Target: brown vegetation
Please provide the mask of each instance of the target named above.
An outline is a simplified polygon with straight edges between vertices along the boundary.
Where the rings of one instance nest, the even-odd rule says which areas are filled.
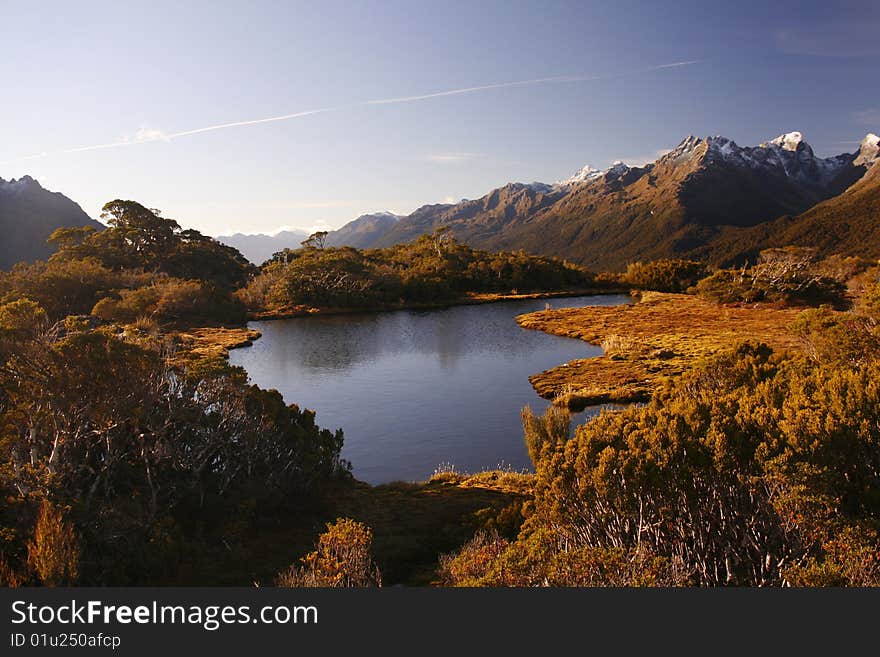
[[[253,329],[238,327],[202,327],[174,334],[179,341],[179,348],[190,357],[228,358],[228,350],[252,345],[253,341],[261,337],[261,333]]]
[[[789,327],[801,310],[759,306],[719,305],[692,295],[645,292],[636,304],[611,307],[589,307],[539,311],[519,316],[517,322],[525,328],[540,330],[556,335],[581,339],[596,345],[606,343],[609,353],[599,357],[573,361],[530,377],[530,382],[541,396],[575,408],[602,403],[644,401],[656,390],[664,378],[679,375],[702,359],[728,351],[743,339],[757,338],[779,350],[801,348],[801,343]]]

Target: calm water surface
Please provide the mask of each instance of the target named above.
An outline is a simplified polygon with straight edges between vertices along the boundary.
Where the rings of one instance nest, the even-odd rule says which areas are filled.
[[[287,402],[316,410],[319,426],[344,429],[343,456],[352,462],[355,477],[374,484],[398,480],[425,480],[439,464],[452,464],[460,471],[477,471],[502,465],[516,469],[531,468],[523,440],[519,411],[526,403],[539,412],[549,404],[535,393],[528,381],[530,375],[571,360],[599,355],[602,349],[577,340],[519,328],[514,319],[516,315],[546,308],[621,304],[630,301],[624,294],[505,302],[431,310],[328,316],[250,323],[264,335],[250,347],[231,351],[230,362],[245,367],[254,383],[281,391]],[[577,416],[576,420],[599,412],[595,407]]]

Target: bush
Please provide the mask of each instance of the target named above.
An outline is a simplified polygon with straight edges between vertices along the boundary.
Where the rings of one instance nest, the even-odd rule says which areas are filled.
[[[28,564],[36,576],[39,582],[46,586],[70,586],[76,583],[79,570],[79,550],[78,539],[72,525],[65,519],[65,514],[45,498],[40,504],[38,517],[32,541],[28,543]]]
[[[212,286],[195,280],[165,279],[147,286],[131,290],[120,290],[115,298],[107,297],[98,302],[92,310],[92,314],[106,321],[130,323],[141,317],[150,317],[163,323],[190,324],[200,322],[236,323],[245,321],[246,315],[245,308],[239,300]]]
[[[518,252],[511,253],[478,251],[457,242],[446,233],[438,232],[409,243],[388,248],[363,251],[349,247],[321,248],[315,246],[279,252],[238,295],[253,310],[277,309],[301,305],[325,307],[361,308],[406,303],[434,303],[452,300],[470,293],[498,292],[503,293],[569,289],[595,284],[591,273],[568,263]]]
[[[815,250],[792,247],[781,249],[769,249],[761,252],[759,260],[755,266],[738,270],[721,270],[702,280],[696,285],[696,293],[718,303],[753,302],[767,302],[794,305],[812,305],[829,304],[840,306],[845,304],[846,287],[843,281],[831,278],[825,273],[830,270],[815,258]]]
[[[875,321],[869,317],[852,313],[837,313],[827,306],[823,306],[817,309],[806,310],[799,315],[792,328],[803,342],[806,353],[816,361],[826,364],[837,364],[857,367],[880,357],[880,332]]]
[[[662,259],[645,263],[637,262],[629,264],[626,272],[621,278],[623,282],[638,289],[677,293],[686,291],[706,275],[706,268],[702,263],[690,260],[668,259]]]
[[[450,583],[520,586],[543,585],[695,585],[880,584],[876,542],[880,522],[880,361],[868,360],[857,367],[817,364],[806,358],[779,355],[762,345],[745,345],[668,384],[648,405],[602,414],[578,428],[572,440],[531,439],[528,451],[537,455],[535,501],[516,541],[508,544],[483,537],[444,562],[444,575]],[[535,418],[528,418],[527,434],[535,435]]]
[[[45,581],[59,581],[73,573],[52,566],[51,555],[64,543],[57,516],[45,511],[30,549],[24,544],[30,539],[36,507],[45,499],[70,510],[64,518],[75,530],[85,556],[78,566],[79,582],[92,585],[154,583],[160,578],[172,578],[187,540],[209,540],[235,519],[233,510],[250,508],[242,502],[250,499],[264,511],[305,503],[328,480],[349,477],[348,463],[340,459],[343,435],[318,428],[314,413],[285,403],[280,393],[248,385],[245,373],[220,360],[187,362],[186,369],[166,362],[159,352],[76,320],[36,334],[0,331],[0,492],[5,498],[0,513],[0,570],[23,572],[27,556]]]
[[[373,560],[371,550],[373,534],[370,528],[363,524],[347,518],[339,518],[333,523],[328,523],[325,532],[319,536],[316,549],[301,559],[302,566],[293,565],[278,575],[276,579],[276,585],[282,587],[360,587],[381,586],[381,575]]]

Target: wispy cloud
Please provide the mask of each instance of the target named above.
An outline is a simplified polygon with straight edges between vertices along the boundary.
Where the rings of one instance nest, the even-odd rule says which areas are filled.
[[[170,137],[161,130],[157,128],[152,128],[142,127],[135,133],[134,142],[139,143],[150,141],[170,141]]]
[[[439,153],[429,154],[424,157],[426,161],[439,164],[459,164],[481,157],[481,154],[477,153],[463,152],[446,152],[444,153]]]
[[[132,136],[126,136],[116,141],[52,151],[47,151],[11,159],[0,163],[5,164],[57,155],[126,147],[160,141],[169,142],[178,138],[216,131],[297,119],[332,112],[367,106],[407,103],[452,96],[482,92],[498,89],[550,84],[574,83],[607,80],[699,64],[704,60],[688,60],[661,64],[619,73],[599,75],[565,75],[504,82],[439,91],[416,95],[395,97],[362,101],[346,105],[304,111],[262,118],[215,124],[188,130],[167,133],[156,128],[141,128]]]
[[[367,101],[362,104],[373,105],[404,103],[431,99],[513,87],[547,84],[569,83],[595,81],[611,79],[664,69],[681,67],[701,63],[703,60],[690,60],[652,66],[624,73],[583,76],[555,76],[497,83],[435,92],[419,95],[398,97]]]
[[[854,118],[856,122],[862,125],[875,126],[875,127],[880,126],[880,108],[868,108],[854,113]]]

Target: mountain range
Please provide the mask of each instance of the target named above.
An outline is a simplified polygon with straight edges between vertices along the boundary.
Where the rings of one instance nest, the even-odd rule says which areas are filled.
[[[310,234],[303,230],[283,230],[273,234],[245,234],[239,233],[217,236],[217,240],[239,250],[247,259],[256,264],[260,264],[271,258],[274,254],[287,248],[296,249]],[[386,234],[394,224],[402,217],[389,212],[379,212],[363,215],[350,222],[340,229],[330,232],[326,239],[326,246],[353,246],[359,248],[372,248],[376,240]]]
[[[303,230],[283,230],[273,234],[248,234],[236,233],[229,235],[216,236],[217,241],[235,248],[245,256],[252,263],[261,264],[272,257],[274,253],[281,251],[287,248],[294,249],[300,247],[302,241],[308,237],[308,233]]]
[[[553,183],[508,183],[474,200],[423,206],[405,217],[388,212],[365,214],[327,235],[326,245],[374,248],[405,242],[446,225],[457,238],[477,248],[517,250],[560,257],[599,270],[621,270],[631,261],[671,257],[702,258],[715,265],[737,264],[753,258],[761,248],[792,244],[817,247],[825,255],[838,252],[880,259],[880,166],[880,138],[868,133],[856,151],[827,158],[818,157],[800,132],[790,132],[755,146],[742,147],[726,137],[689,137],[652,163],[635,168],[618,161],[603,171],[586,166],[567,179]],[[66,196],[43,189],[38,182],[26,175],[18,180],[0,180],[0,233],[5,237],[0,249],[0,269],[19,261],[47,257],[52,249],[44,240],[58,226],[87,225],[102,227]],[[269,235],[232,234],[216,238],[238,249],[252,262],[261,263],[285,248],[297,248],[307,233],[293,230]]]
[[[880,243],[862,244],[859,235],[863,213],[876,220],[870,208],[876,206],[876,175],[855,186],[878,159],[878,137],[869,133],[856,152],[819,159],[800,132],[791,132],[753,147],[742,147],[726,137],[688,137],[672,150],[646,166],[631,167],[619,162],[602,171],[586,166],[570,178],[556,183],[509,183],[477,199],[453,204],[426,205],[388,224],[383,232],[371,227],[365,244],[357,220],[330,234],[332,242],[359,246],[382,247],[405,241],[447,225],[458,238],[478,248],[517,249],[561,257],[598,269],[620,269],[633,260],[666,257],[702,257],[721,265],[747,258],[752,252],[736,244],[750,245],[762,238],[783,238],[831,249],[859,243],[862,253],[880,257]],[[828,224],[827,214],[845,212],[851,217],[845,226],[834,224],[829,237],[821,238],[808,227]]]
[[[89,217],[78,204],[62,194],[46,190],[35,180],[28,175],[7,181],[0,177],[0,233],[2,240],[0,251],[0,270],[9,268],[17,262],[45,259],[55,250],[45,241],[55,229],[62,226],[92,226],[99,229],[104,226]]]

